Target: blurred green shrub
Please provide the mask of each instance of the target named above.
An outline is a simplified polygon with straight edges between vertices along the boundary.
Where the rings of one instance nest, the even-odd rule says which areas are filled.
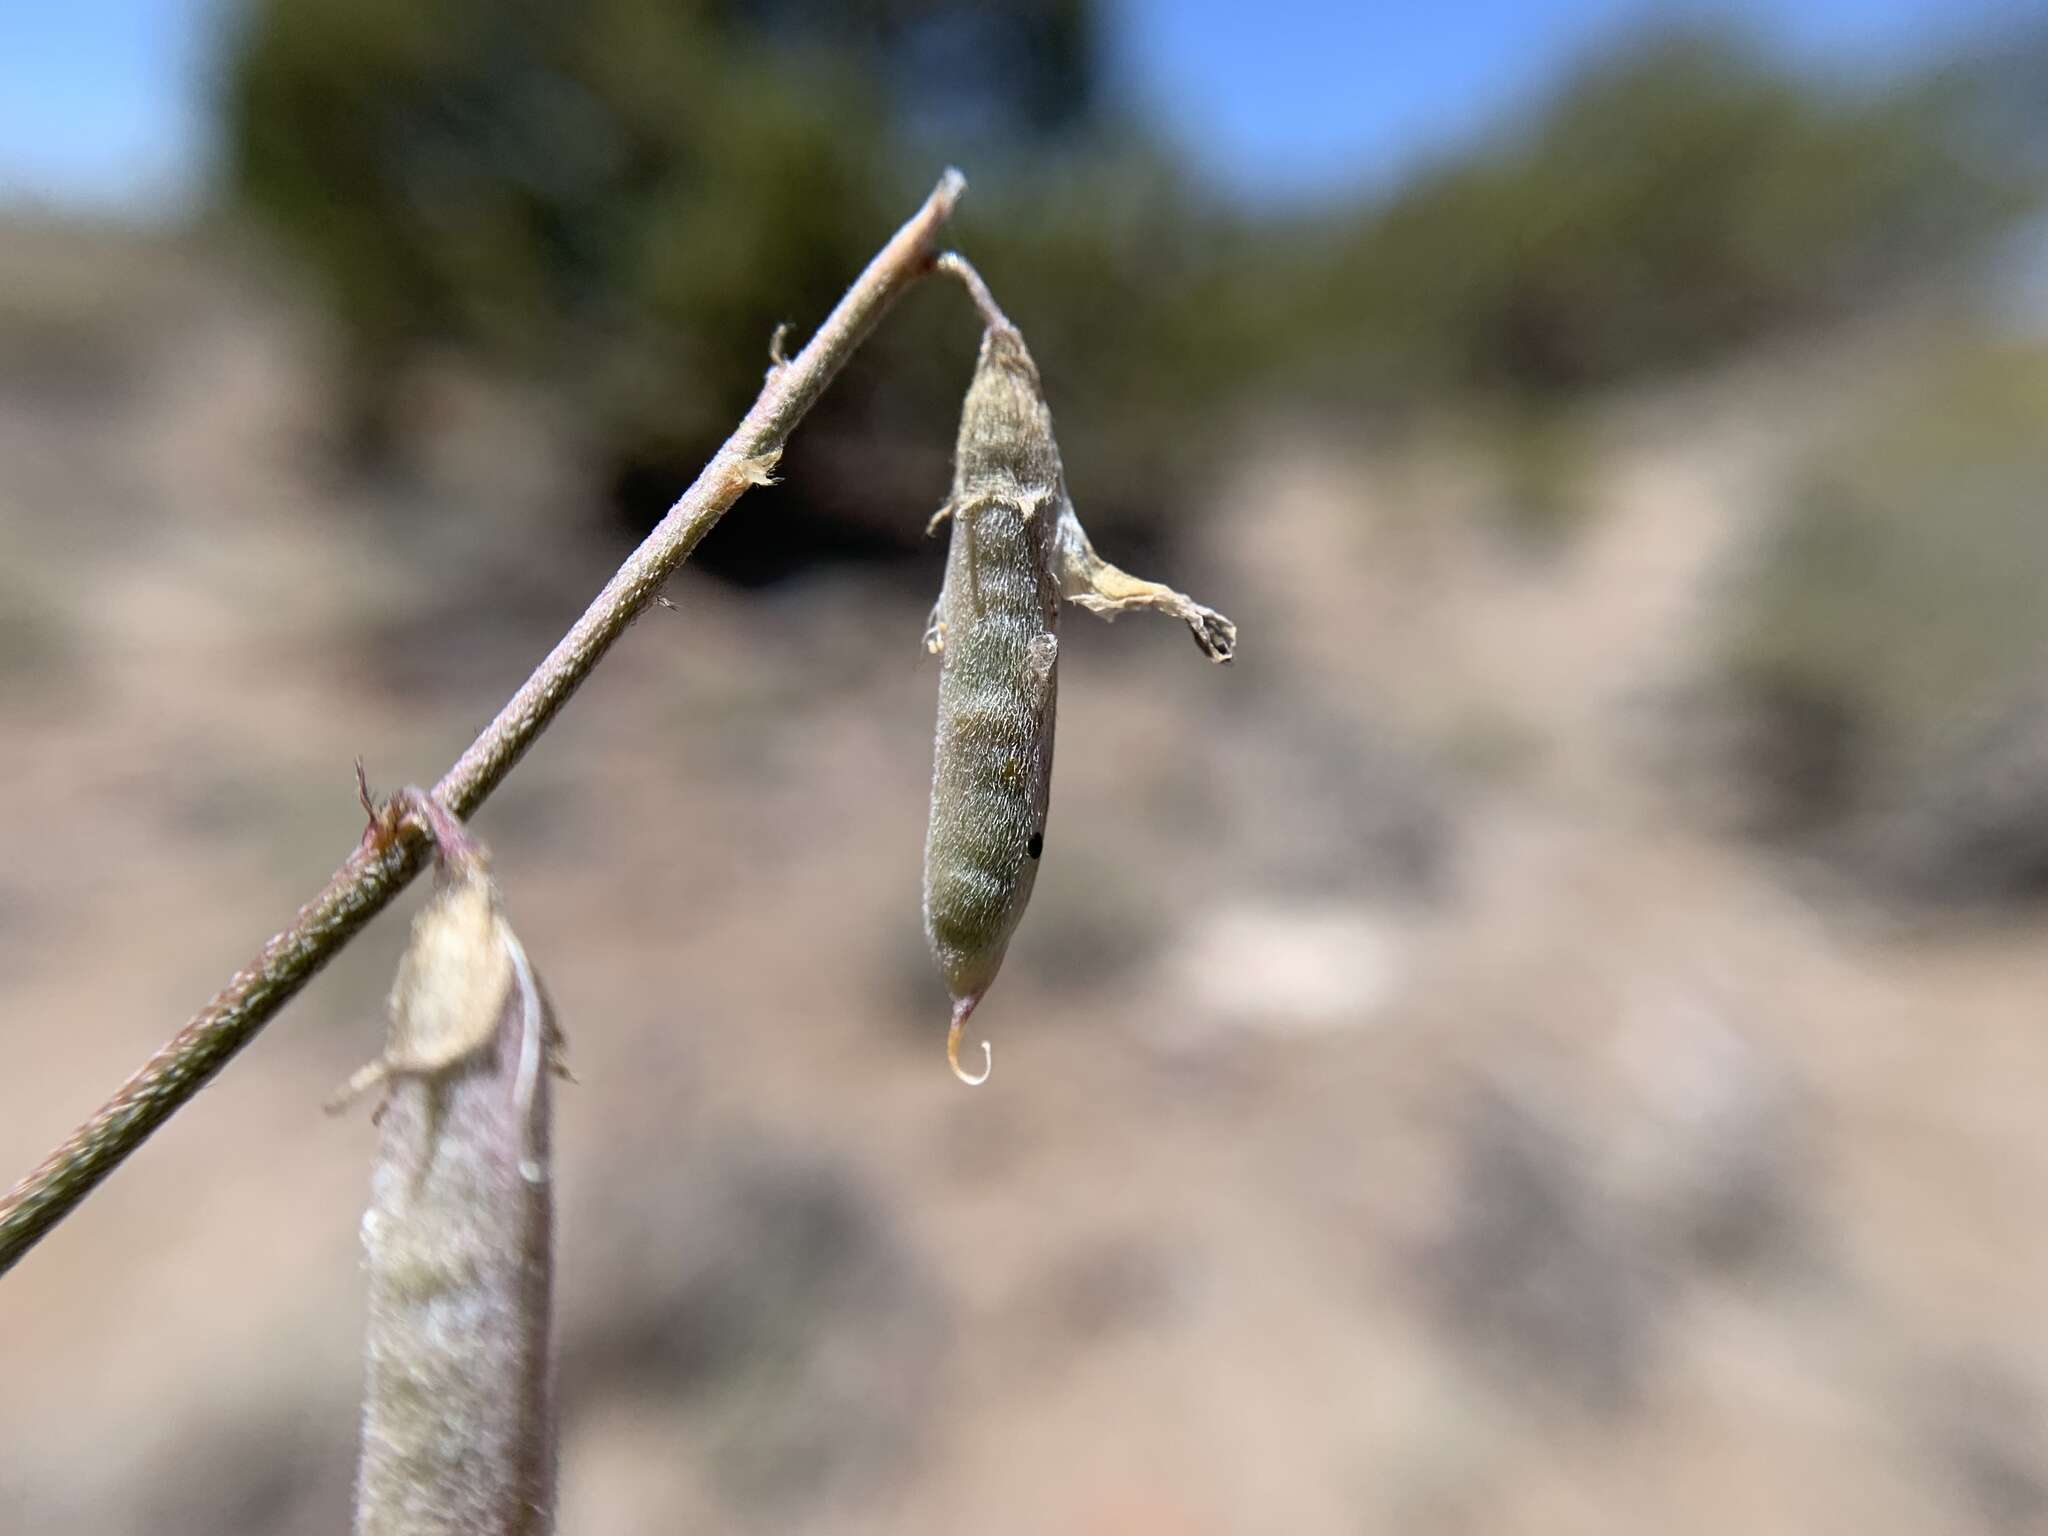
[[[1974,68],[1958,64],[1858,94],[1835,90],[1783,67],[1732,31],[1681,30],[1639,37],[1570,77],[1525,127],[1423,173],[1331,235],[1312,307],[1271,325],[1294,336],[1331,326],[1369,339],[1355,385],[1400,398],[1457,388],[1542,400],[1708,359],[1771,330],[1840,315],[2002,231],[2031,205],[2031,191],[2007,142],[1979,130]]]
[[[230,41],[223,96],[232,193],[284,235],[320,282],[346,343],[340,381],[355,444],[374,454],[404,421],[403,369],[423,348],[453,345],[544,381],[571,409],[598,478],[633,522],[657,517],[758,388],[768,336],[785,319],[803,333],[948,158],[976,175],[957,234],[1034,342],[1089,522],[1134,560],[1197,485],[1221,440],[1209,420],[1232,399],[1377,408],[1479,393],[1523,424],[1512,460],[1532,522],[1563,529],[1572,517],[1564,440],[1539,414],[1572,393],[1703,359],[1777,327],[1838,315],[2002,230],[2027,203],[2026,186],[1972,116],[1970,71],[1924,76],[1855,97],[1827,90],[1721,33],[1661,33],[1593,61],[1533,119],[1368,204],[1252,216],[1198,193],[1173,156],[1114,107],[1090,0],[587,0],[251,0]],[[704,552],[768,575],[793,548],[902,548],[939,492],[974,329],[962,305],[918,301],[883,330],[794,445],[777,523],[734,519]]]
[[[1020,0],[993,8],[952,0],[593,0],[577,7],[527,0],[257,0],[230,43],[223,101],[233,195],[279,230],[321,285],[345,339],[342,394],[356,447],[374,457],[398,435],[403,367],[424,348],[453,344],[544,380],[571,404],[599,474],[637,520],[657,517],[754,395],[777,323],[794,322],[800,340],[952,156],[985,173],[960,233],[1061,374],[1062,424],[1085,421],[1090,398],[1141,379],[1159,304],[1143,267],[1144,247],[1173,226],[1174,176],[1103,108],[1093,10],[1084,0]],[[863,389],[830,394],[786,469],[825,515],[893,542],[913,538],[942,487],[953,414],[972,363],[974,326],[963,306],[914,306],[862,358]],[[1151,413],[1115,413],[1117,435],[1143,459]]]
[[[1805,466],[1733,595],[1716,666],[1738,716],[1739,761],[1767,829],[1843,836],[1904,889],[1962,895],[2029,889],[2048,877],[2048,691],[2039,678],[2048,644],[2048,538],[2048,349],[2009,347],[1970,350],[1930,368],[1904,401],[1861,421]]]

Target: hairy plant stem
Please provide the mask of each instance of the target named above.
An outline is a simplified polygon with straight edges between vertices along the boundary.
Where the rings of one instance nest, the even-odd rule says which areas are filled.
[[[793,430],[897,297],[934,265],[934,240],[966,188],[961,173],[948,169],[924,204],[873,259],[796,358],[772,365],[758,399],[727,441],[539,666],[432,790],[434,798],[456,817],[469,817],[505,777],[635,618],[646,609],[703,537],[750,486],[764,483]],[[425,864],[430,844],[418,816],[393,814],[374,820],[362,843],[284,929],[68,1139],[0,1199],[0,1275],[8,1269],[227,1063]]]

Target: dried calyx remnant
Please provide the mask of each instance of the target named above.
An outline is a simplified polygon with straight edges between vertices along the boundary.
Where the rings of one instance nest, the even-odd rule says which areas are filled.
[[[1096,555],[1070,500],[1038,372],[1021,335],[968,262],[950,252],[937,265],[968,288],[985,324],[979,359],[962,408],[951,497],[930,525],[953,524],[944,584],[927,629],[926,648],[942,657],[933,783],[924,878],[926,934],[953,1001],[947,1056],[956,1074],[971,1084],[986,1080],[993,1053],[985,1041],[982,1074],[971,1077],[957,1060],[962,1028],[992,983],[1030,895],[1044,846],[1054,740],[1060,602],[1065,599],[1106,617],[1146,607],[1182,619],[1210,660],[1227,664],[1235,654],[1236,628],[1228,619],[1167,587],[1129,575]]]
[[[362,1536],[438,1536],[442,1533],[539,1536],[553,1529],[555,1450],[549,1382],[552,1216],[549,1164],[549,1076],[558,1069],[559,1042],[545,996],[504,912],[482,848],[430,795],[409,788],[374,817],[370,836],[389,836],[402,817],[424,821],[437,849],[437,891],[417,917],[391,993],[385,1053],[356,1074],[328,1106],[332,1112],[380,1084],[379,1145],[363,1232],[369,1281],[365,1392],[355,1529]]]

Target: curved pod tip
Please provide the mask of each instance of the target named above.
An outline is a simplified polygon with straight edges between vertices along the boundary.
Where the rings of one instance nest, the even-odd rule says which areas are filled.
[[[955,1075],[961,1082],[970,1086],[979,1086],[987,1081],[992,1072],[992,1045],[986,1040],[981,1041],[984,1053],[984,1067],[979,1075],[973,1075],[961,1067],[959,1056],[962,1031],[965,1023],[978,1004],[982,994],[978,992],[955,1000],[947,1044],[948,1062]]]

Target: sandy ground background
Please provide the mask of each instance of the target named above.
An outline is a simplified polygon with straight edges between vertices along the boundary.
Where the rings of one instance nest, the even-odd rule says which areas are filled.
[[[2015,1532],[2048,1529],[2045,1130],[2047,949],[2023,919],[1903,929],[1815,874],[1730,835],[1674,718],[1724,575],[1790,455],[1918,343],[1904,324],[1615,402],[1597,418],[1583,533],[1539,550],[1504,532],[1498,480],[1449,427],[1381,443],[1341,425],[1245,420],[1239,449],[1158,571],[1239,621],[1243,660],[1216,671],[1167,623],[1069,618],[1054,813],[1035,906],[978,1023],[997,1043],[994,1083],[970,1093],[944,1069],[942,993],[923,950],[916,903],[936,675],[917,643],[941,560],[808,574],[752,593],[685,572],[479,819],[517,924],[559,1004],[579,1082],[558,1099],[563,1530],[587,1532]],[[620,552],[596,520],[562,515],[574,481],[541,413],[452,377],[425,393],[437,447],[417,483],[373,490],[335,478],[314,449],[314,353],[296,312],[236,265],[104,236],[12,231],[0,248],[9,279],[134,293],[118,324],[9,330],[0,401],[0,1178],[23,1172],[213,992],[355,841],[354,757],[382,788],[438,774],[587,600]],[[43,1533],[328,1532],[346,1525],[363,1307],[357,1235],[373,1132],[318,1105],[381,1041],[381,1005],[415,892],[0,1287],[0,1530]],[[773,520],[774,491],[734,515]]]

